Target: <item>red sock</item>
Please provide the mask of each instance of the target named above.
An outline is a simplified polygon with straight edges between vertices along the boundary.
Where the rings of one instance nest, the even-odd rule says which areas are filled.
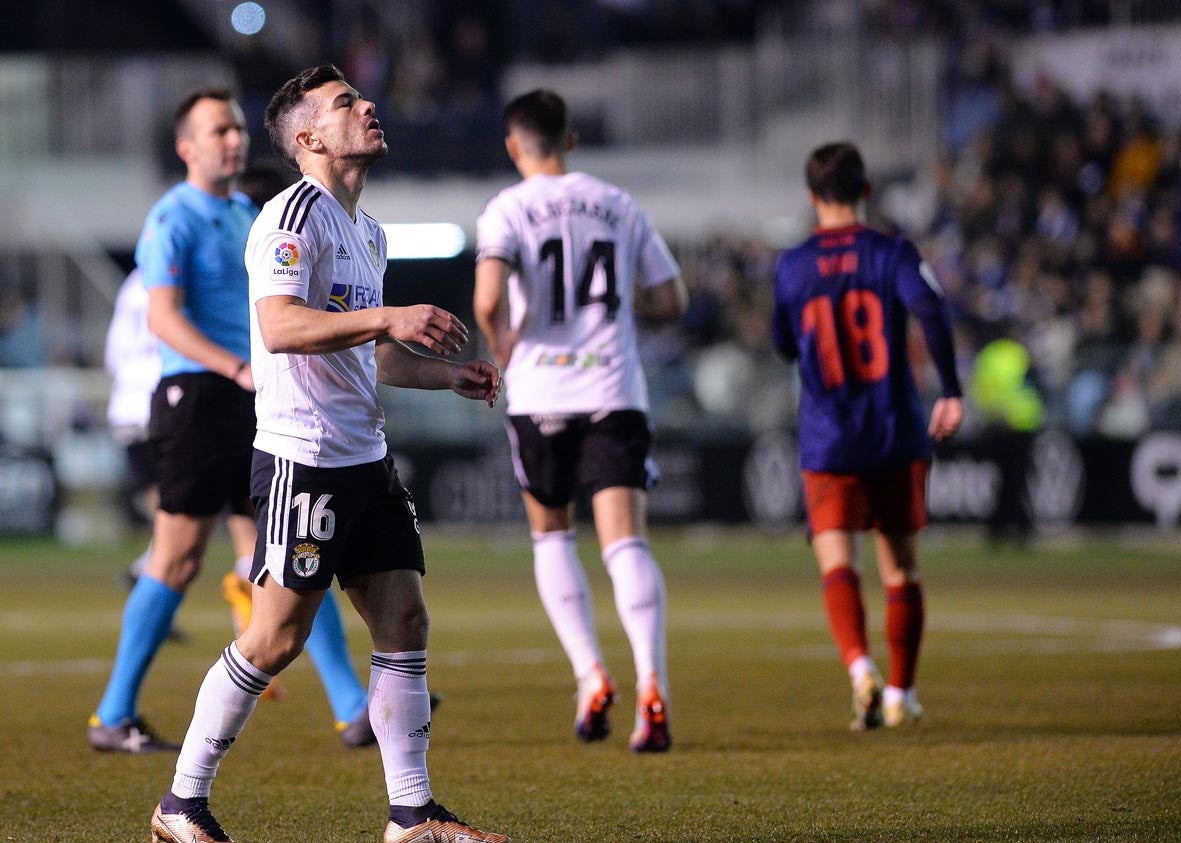
[[[842,566],[830,572],[823,578],[823,599],[832,635],[845,666],[849,666],[855,659],[868,653],[865,610],[862,598],[859,576],[850,567]]]
[[[914,582],[886,589],[886,636],[890,653],[889,677],[888,684],[903,689],[913,688],[923,630],[925,611],[921,583]]]

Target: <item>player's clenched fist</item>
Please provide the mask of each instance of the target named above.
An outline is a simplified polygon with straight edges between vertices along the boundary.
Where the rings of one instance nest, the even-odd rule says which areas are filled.
[[[430,305],[416,305],[407,307],[392,308],[392,321],[388,335],[397,340],[418,343],[433,351],[446,355],[459,351],[468,342],[468,329],[458,317],[440,308]]]

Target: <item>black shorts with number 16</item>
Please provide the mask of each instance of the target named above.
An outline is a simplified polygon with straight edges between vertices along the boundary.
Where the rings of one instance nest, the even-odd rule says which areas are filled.
[[[401,485],[391,456],[366,464],[336,468],[310,467],[255,449],[250,491],[257,515],[258,538],[250,580],[260,584],[267,573],[284,586],[297,590],[330,588],[334,575],[344,587],[359,575],[397,570],[414,570],[425,574],[424,554],[412,495]]]

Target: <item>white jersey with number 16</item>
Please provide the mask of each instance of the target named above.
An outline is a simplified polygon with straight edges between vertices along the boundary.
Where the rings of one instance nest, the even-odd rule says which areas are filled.
[[[580,172],[554,176],[537,174],[495,195],[477,221],[477,259],[498,258],[512,266],[508,293],[510,324],[518,338],[505,374],[508,414],[517,415],[548,413],[583,413],[627,409],[648,410],[647,388],[637,355],[633,305],[636,288],[654,286],[678,276],[680,271],[665,242],[631,196],[620,188]]]

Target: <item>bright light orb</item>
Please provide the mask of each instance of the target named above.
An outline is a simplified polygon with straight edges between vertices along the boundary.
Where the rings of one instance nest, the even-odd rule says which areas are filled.
[[[262,6],[254,2],[245,2],[237,5],[231,13],[231,23],[235,31],[244,35],[254,35],[262,30],[266,22],[266,12]]]

